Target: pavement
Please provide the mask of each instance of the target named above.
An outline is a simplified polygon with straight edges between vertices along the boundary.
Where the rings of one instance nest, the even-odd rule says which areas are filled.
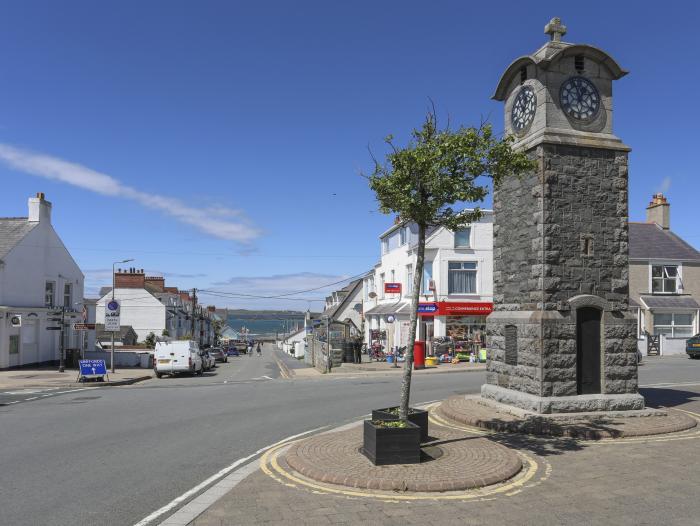
[[[162,525],[188,524],[194,526],[302,524],[306,525],[347,524],[381,524],[385,525],[424,524],[456,525],[471,524],[577,525],[582,524],[638,525],[664,524],[697,525],[700,507],[696,497],[700,476],[694,462],[700,442],[700,431],[696,429],[682,433],[639,438],[625,438],[594,441],[502,435],[481,435],[472,428],[441,421],[453,433],[462,435],[461,441],[476,440],[494,441],[517,452],[523,464],[522,470],[510,480],[482,488],[434,493],[359,489],[318,480],[301,474],[286,462],[305,445],[319,458],[324,435],[292,443],[263,456],[257,470],[247,469],[248,474],[198,516],[189,516],[189,522],[167,520]],[[668,405],[672,400],[675,408],[700,420],[700,389],[699,385],[692,390],[648,389],[643,392],[652,405]],[[474,458],[486,456],[480,450]],[[330,464],[333,456],[324,456]]]
[[[78,382],[78,370],[67,369],[62,373],[55,368],[25,368],[0,371],[0,390],[10,390],[45,387],[83,387],[88,386],[95,387],[113,385],[125,385],[150,379],[154,376],[152,369],[136,368],[119,368],[113,373],[109,373],[104,382]]]
[[[692,439],[631,439],[621,442],[583,443],[571,440],[535,440],[513,446],[524,455],[523,478],[452,497],[413,500],[395,493],[379,498],[312,488],[313,480],[292,481],[272,471],[272,461],[293,440],[363,419],[371,408],[397,404],[401,378],[394,374],[322,375],[311,378],[283,378],[268,345],[261,358],[241,356],[200,377],[155,378],[131,385],[106,388],[77,388],[0,408],[0,500],[2,523],[15,526],[61,526],[65,525],[148,526],[171,520],[178,514],[188,523],[207,524],[322,523],[394,524],[406,516],[402,523],[441,524],[489,523],[530,524],[614,523],[609,517],[620,517],[616,524],[697,524],[700,508],[696,495],[700,480],[695,461],[699,441]],[[663,405],[699,412],[700,361],[668,358],[641,366],[639,383]],[[415,374],[411,390],[412,404],[419,405],[479,391],[485,373],[477,371],[469,374]],[[270,473],[261,470],[260,458]]]
[[[390,375],[401,375],[403,370],[403,363],[399,363],[398,367],[386,362],[366,361],[360,364],[350,363],[344,363],[340,366],[332,369],[330,374],[336,376],[365,376],[373,374]],[[288,378],[313,378],[327,374],[307,365],[303,360],[299,360],[277,349],[275,355],[280,363],[280,367],[285,369],[284,375]],[[413,373],[419,375],[467,372],[485,371],[485,364],[461,362],[457,364],[443,364],[418,370],[414,369]],[[368,358],[363,355],[364,360]]]

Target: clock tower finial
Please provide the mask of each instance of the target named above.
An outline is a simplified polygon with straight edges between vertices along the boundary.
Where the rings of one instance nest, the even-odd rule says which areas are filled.
[[[559,17],[555,17],[550,20],[550,22],[545,26],[544,33],[550,35],[551,41],[557,42],[561,42],[561,37],[565,35],[568,29],[561,23],[561,19]]]

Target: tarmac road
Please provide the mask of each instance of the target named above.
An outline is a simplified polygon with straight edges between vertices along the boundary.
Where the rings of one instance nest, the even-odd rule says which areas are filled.
[[[397,403],[400,378],[387,376],[341,378],[330,376],[308,379],[281,379],[269,345],[261,357],[235,357],[204,377],[183,377],[156,379],[130,386],[94,389],[57,395],[0,408],[0,511],[2,525],[132,525],[231,463],[283,438],[321,426],[339,424],[366,415],[370,409]],[[469,373],[414,376],[412,402],[421,403],[444,398],[457,393],[477,393],[483,381],[483,373]],[[640,367],[640,384],[667,384],[671,378],[679,382],[700,382],[700,361],[670,358]]]

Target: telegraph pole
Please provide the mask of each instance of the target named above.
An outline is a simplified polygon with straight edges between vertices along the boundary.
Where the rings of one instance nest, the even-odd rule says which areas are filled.
[[[192,340],[194,340],[200,343],[198,337],[195,339],[196,321],[196,305],[197,303],[196,288],[192,288],[192,322],[191,326]]]

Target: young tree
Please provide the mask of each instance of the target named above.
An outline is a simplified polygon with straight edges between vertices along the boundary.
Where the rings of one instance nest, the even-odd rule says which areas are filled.
[[[391,148],[383,164],[374,158],[374,171],[368,178],[370,187],[375,193],[381,211],[386,214],[395,213],[404,221],[416,223],[418,230],[417,257],[411,299],[409,342],[404,366],[400,405],[400,418],[406,421],[409,406],[412,366],[417,319],[417,311],[424,264],[426,229],[444,226],[454,232],[479,219],[482,213],[478,205],[471,211],[460,211],[453,208],[456,203],[481,203],[488,194],[488,186],[479,184],[482,177],[486,184],[490,179],[496,186],[503,177],[521,174],[533,168],[533,163],[521,152],[514,151],[511,147],[514,140],[511,136],[500,139],[495,136],[490,125],[485,124],[478,128],[440,129],[434,111],[430,111],[420,129],[413,129],[410,142],[403,148],[397,147],[391,134],[384,140]]]
[[[150,332],[145,339],[145,344],[147,348],[151,349],[155,348],[156,340],[156,336],[154,332]]]

